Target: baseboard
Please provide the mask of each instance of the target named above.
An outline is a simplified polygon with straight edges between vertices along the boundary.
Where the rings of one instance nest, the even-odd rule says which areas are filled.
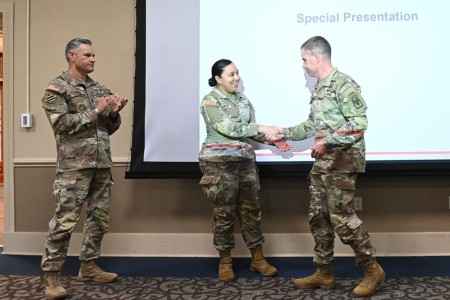
[[[102,256],[127,256],[132,257],[136,256],[161,257],[207,257],[218,256],[213,246],[211,234],[141,233],[110,233],[105,236],[102,247]],[[450,232],[415,232],[413,233],[371,233],[371,239],[377,250],[377,256],[450,256]],[[310,234],[305,233],[301,234],[265,234],[264,253],[268,256],[277,257],[312,256],[314,243]],[[4,233],[3,254],[32,255],[41,255],[44,247],[46,233],[21,232]],[[79,252],[82,237],[81,233],[73,233],[68,255],[77,256]],[[236,235],[236,247],[233,251],[233,256],[240,257],[250,256],[240,235]],[[337,238],[335,249],[335,256],[354,256],[351,248],[342,244]]]

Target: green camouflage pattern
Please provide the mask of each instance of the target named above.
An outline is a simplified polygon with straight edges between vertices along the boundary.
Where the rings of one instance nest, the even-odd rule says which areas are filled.
[[[289,140],[302,140],[314,136],[319,140],[323,139],[329,150],[325,155],[315,160],[313,168],[315,172],[327,173],[330,172],[341,173],[364,172],[366,163],[365,156],[365,149],[364,132],[368,126],[368,122],[366,114],[367,107],[363,98],[360,93],[361,91],[359,85],[349,76],[340,72],[335,67],[332,72],[325,78],[319,81],[312,92],[310,101],[311,107],[308,119],[298,125],[284,129],[286,135],[284,139]]]
[[[89,168],[111,168],[113,164],[111,159],[110,142],[109,136],[120,127],[121,121],[120,114],[113,121],[108,115],[110,108],[101,115],[97,115],[94,109],[101,98],[107,95],[112,95],[111,91],[88,76],[85,83],[63,71],[62,74],[50,82],[42,99],[42,105],[54,132],[57,150],[57,172],[71,171]]]
[[[255,160],[255,152],[248,139],[251,138],[259,142],[267,142],[263,134],[258,134],[258,124],[256,124],[254,108],[244,94],[237,92],[230,95],[226,95],[216,87],[202,99],[200,110],[205,122],[206,126],[207,135],[204,141],[198,159],[212,161],[237,161],[245,159]]]
[[[348,245],[353,249],[355,256],[355,261],[357,265],[362,266],[374,261],[375,250],[371,244],[367,230],[363,227],[363,223],[355,213],[353,206],[353,201],[357,174],[332,174],[334,173],[327,174],[311,172],[308,178],[311,198],[310,202],[309,215],[310,229],[315,241],[314,254],[313,262],[317,265],[326,265],[332,263],[334,252],[334,248],[335,232],[338,236],[344,245]]]
[[[112,185],[111,169],[112,165],[109,136],[119,128],[121,123],[120,115],[113,119],[108,116],[111,108],[106,109],[101,115],[97,115],[95,108],[102,97],[113,94],[106,87],[87,76],[86,81],[82,81],[65,72],[50,82],[42,99],[42,104],[55,136],[57,151],[57,160],[56,177],[53,187],[53,199],[55,206],[54,216],[49,223],[49,230],[41,265],[43,271],[60,271],[65,261],[71,235],[80,217],[82,207],[86,202],[86,219],[84,223],[82,246],[79,259],[83,261],[99,258],[101,243],[104,234],[108,231],[110,220],[109,203]]]
[[[47,237],[44,254],[41,263],[41,267],[43,271],[60,271],[66,259],[68,249],[71,235],[80,217],[83,206],[85,202],[87,214],[84,224],[82,245],[79,257],[81,261],[96,259],[100,256],[101,243],[103,236],[108,231],[110,222],[109,202],[112,186],[112,179],[110,169],[84,169],[84,170],[61,172],[57,174],[53,187],[53,199],[55,206],[55,211],[52,219],[49,223],[49,231]]]
[[[199,184],[213,206],[213,243],[216,249],[221,251],[235,248],[234,227],[236,216],[241,224],[241,231],[244,241],[248,248],[254,248],[264,242],[264,238],[262,234],[260,226],[261,222],[261,210],[258,192],[260,188],[257,166],[252,160],[221,162],[215,162],[199,160],[200,168],[203,174]]]

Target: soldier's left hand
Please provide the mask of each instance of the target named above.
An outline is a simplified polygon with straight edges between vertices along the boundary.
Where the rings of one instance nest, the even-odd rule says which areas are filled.
[[[111,110],[110,115],[113,117],[115,117],[124,107],[127,103],[128,101],[129,100],[117,94],[113,94],[115,95],[112,95],[113,100],[111,104]]]
[[[319,158],[323,156],[327,151],[327,147],[326,147],[325,143],[321,142],[319,142],[314,145],[314,146],[309,149],[313,150],[311,152],[311,157],[314,158]]]

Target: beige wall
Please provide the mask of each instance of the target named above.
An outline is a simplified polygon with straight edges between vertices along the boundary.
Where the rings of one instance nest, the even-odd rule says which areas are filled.
[[[74,37],[85,37],[91,39],[96,53],[96,69],[92,76],[116,92],[133,100],[134,56],[135,41],[134,0],[79,0],[75,1],[63,0],[48,0],[30,1],[29,37],[27,37],[25,12],[26,6],[26,1],[16,1],[14,17],[19,19],[14,24],[15,35],[14,40],[14,71],[19,73],[15,79],[14,111],[15,139],[14,156],[15,160],[55,160],[55,151],[53,135],[41,106],[41,97],[49,81],[61,73],[67,66],[64,55],[64,49],[67,42]],[[112,146],[114,150],[114,155],[122,159],[128,156],[131,139],[131,125],[132,104],[123,111],[124,121],[122,130],[112,137]],[[18,118],[22,112],[26,112],[27,95],[25,93],[25,80],[27,39],[29,39],[30,67],[30,93],[29,97],[30,111],[33,115],[35,126],[31,129],[20,128]],[[33,144],[33,151],[29,152],[29,144]]]
[[[92,39],[97,57],[96,70],[92,76],[120,94],[133,98],[134,54],[134,0],[49,0],[29,1],[29,33],[27,29],[27,0],[0,0],[0,9],[5,11],[5,64],[5,113],[6,121],[5,166],[7,178],[5,178],[5,237],[4,248],[6,253],[40,253],[53,209],[51,189],[54,178],[55,145],[51,129],[41,107],[41,98],[48,81],[65,69],[64,48],[67,41],[76,36]],[[131,141],[132,101],[123,112],[123,124],[121,130],[112,137],[113,158],[116,164],[113,173],[116,183],[113,190],[111,231],[104,250],[105,254],[134,255],[214,255],[211,243],[211,207],[200,191],[197,179],[125,180],[124,175]],[[363,197],[363,211],[358,213],[374,238],[379,252],[385,255],[400,254],[412,255],[431,254],[450,254],[450,243],[444,243],[450,234],[449,196],[450,192],[449,176],[405,176],[375,177],[361,176],[358,182],[357,196]],[[266,245],[271,255],[310,255],[312,250],[308,224],[308,194],[306,177],[294,178],[262,178],[261,196],[263,203],[263,228],[268,237]],[[34,126],[30,129],[20,128],[19,116],[29,108],[34,117]],[[82,227],[78,225],[73,243],[77,242]],[[29,49],[29,65],[26,59]],[[343,255],[350,253],[338,250]]]

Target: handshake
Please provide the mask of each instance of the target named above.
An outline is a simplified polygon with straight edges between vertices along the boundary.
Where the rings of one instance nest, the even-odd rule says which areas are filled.
[[[285,134],[283,129],[277,126],[272,126],[260,125],[258,128],[258,132],[263,133],[268,141],[272,143],[274,145],[280,150],[284,152],[292,149],[292,146],[285,141],[284,142],[283,138]]]

